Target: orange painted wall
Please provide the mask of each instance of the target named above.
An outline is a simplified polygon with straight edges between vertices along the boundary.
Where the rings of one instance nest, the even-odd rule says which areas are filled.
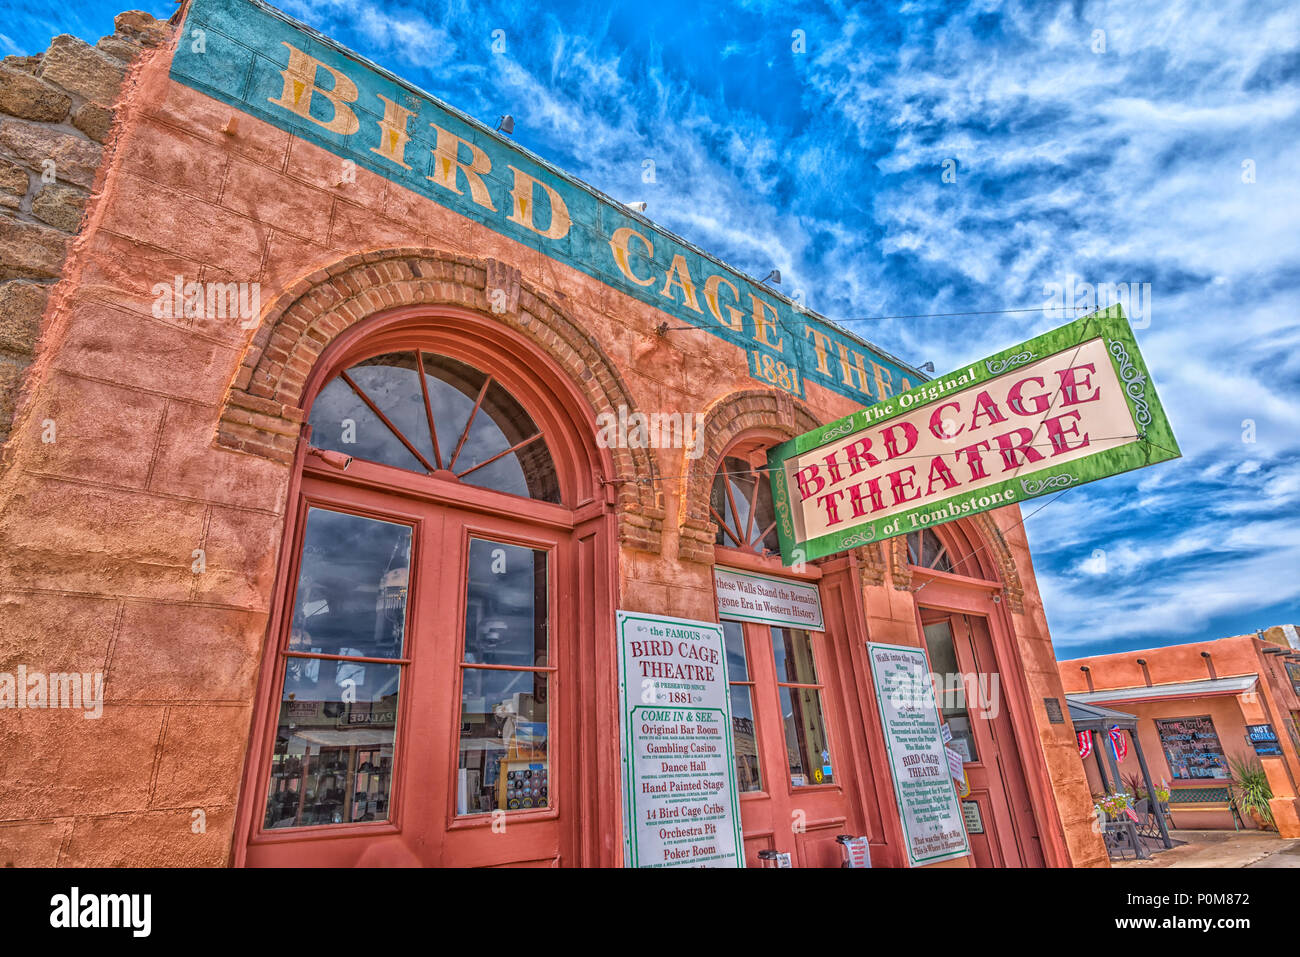
[[[128,77],[108,158],[98,176],[88,219],[45,317],[41,345],[22,398],[0,476],[0,576],[0,671],[22,662],[47,670],[105,671],[108,703],[100,721],[60,711],[8,713],[0,726],[7,771],[0,782],[0,861],[24,865],[222,865],[231,861],[234,818],[285,515],[290,467],[212,444],[223,402],[254,333],[234,320],[155,318],[153,284],[174,278],[261,283],[264,307],[300,278],[359,251],[410,246],[510,263],[563,304],[611,356],[643,411],[704,411],[733,392],[756,389],[744,351],[697,330],[654,334],[665,315],[362,169],[340,186],[339,159],[246,115],[226,134],[231,109],[168,80],[169,49],[139,60]],[[1062,696],[1062,687],[1017,508],[993,515],[1023,593],[1023,611],[1007,612],[1033,712],[1027,719],[1036,736],[1022,759],[1043,780],[1043,816],[1076,865],[1105,864],[1104,851],[1088,826],[1086,789],[1067,726],[1048,724],[1041,699]],[[710,566],[676,560],[683,453],[660,449],[665,534],[661,554],[621,550],[619,607],[706,619],[715,617]],[[870,639],[917,644],[913,597],[893,567],[879,584],[863,590]],[[807,403],[823,422],[853,411],[851,401],[813,385]],[[57,442],[41,442],[42,422],[57,422]],[[193,573],[195,548],[206,553],[206,571]],[[196,808],[206,816],[202,832],[192,828]]]
[[[1153,778],[1168,780],[1177,787],[1183,779],[1174,780],[1158,737],[1154,719],[1210,715],[1226,757],[1253,757],[1255,751],[1246,739],[1246,724],[1272,723],[1282,743],[1282,757],[1260,757],[1274,794],[1273,809],[1283,835],[1300,835],[1298,784],[1300,780],[1300,736],[1293,734],[1292,714],[1300,708],[1300,700],[1287,677],[1279,655],[1264,654],[1265,649],[1278,646],[1251,636],[1236,636],[1210,641],[1062,661],[1059,665],[1062,683],[1068,693],[1128,688],[1255,674],[1260,676],[1254,694],[1132,701],[1106,701],[1098,704],[1138,716],[1141,741]],[[1233,827],[1230,812],[1175,812],[1175,824],[1186,827]],[[1092,793],[1100,793],[1101,784],[1094,757],[1084,761]],[[1122,778],[1141,774],[1132,752],[1120,768]],[[1140,657],[1146,661],[1146,674],[1137,662]],[[1208,662],[1201,652],[1210,653]]]

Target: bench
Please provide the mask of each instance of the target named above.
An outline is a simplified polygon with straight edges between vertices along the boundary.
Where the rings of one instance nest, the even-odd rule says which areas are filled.
[[[1170,789],[1170,797],[1167,803],[1171,813],[1178,811],[1227,811],[1231,813],[1235,830],[1244,826],[1232,796],[1230,784],[1174,787]]]

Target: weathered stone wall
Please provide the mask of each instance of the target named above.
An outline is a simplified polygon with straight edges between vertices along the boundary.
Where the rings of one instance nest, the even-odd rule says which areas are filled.
[[[116,16],[114,34],[103,37],[95,47],[67,34],[56,37],[45,52],[31,56],[7,56],[0,65],[0,444],[8,438],[17,398],[36,349],[50,290],[61,274],[72,238],[78,233],[113,124],[114,109],[129,64],[146,48],[161,43],[169,34],[168,25],[141,11],[130,11]]]

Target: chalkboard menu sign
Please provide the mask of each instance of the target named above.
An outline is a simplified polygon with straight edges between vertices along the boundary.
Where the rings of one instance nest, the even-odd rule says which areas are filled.
[[[1156,720],[1156,725],[1169,766],[1175,779],[1228,779],[1229,773],[1220,742],[1209,715],[1185,718]]]

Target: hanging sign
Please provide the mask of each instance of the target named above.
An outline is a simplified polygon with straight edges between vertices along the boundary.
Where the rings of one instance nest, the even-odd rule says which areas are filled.
[[[765,575],[714,566],[715,590],[719,618],[736,619],[780,626],[789,626],[815,631],[824,631],[824,625],[818,588],[813,585]]]
[[[1277,756],[1282,754],[1279,739],[1271,724],[1246,725],[1247,736],[1254,749],[1256,755],[1269,756]]]
[[[720,624],[621,611],[617,615],[625,864],[631,867],[744,867],[743,851],[723,629]]]
[[[910,863],[915,866],[950,859],[970,853],[956,792],[952,786],[930,674],[924,650],[913,647],[868,643],[868,651]]]
[[[1172,432],[1122,310],[1116,305],[1051,331],[779,445],[767,455],[784,563],[810,560],[895,535],[904,534],[1180,456]]]

